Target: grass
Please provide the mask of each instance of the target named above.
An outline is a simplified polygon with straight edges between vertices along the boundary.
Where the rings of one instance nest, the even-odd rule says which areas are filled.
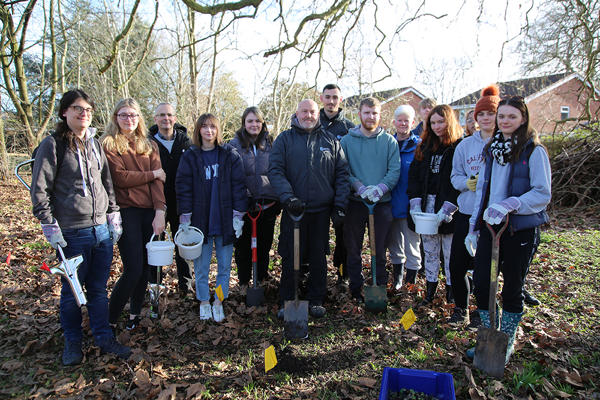
[[[547,378],[550,376],[551,370],[547,367],[542,366],[539,362],[525,362],[523,371],[513,374],[512,385],[513,393],[518,394],[522,389],[536,393],[538,388],[543,382],[543,378]]]

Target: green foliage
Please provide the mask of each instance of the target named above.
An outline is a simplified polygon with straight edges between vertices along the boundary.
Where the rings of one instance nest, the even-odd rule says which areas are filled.
[[[542,378],[546,378],[550,376],[551,372],[550,368],[543,366],[537,362],[526,362],[524,365],[524,369],[520,372],[513,373],[512,384],[514,392],[516,395],[522,387],[527,391],[536,392],[536,387],[542,384]]]

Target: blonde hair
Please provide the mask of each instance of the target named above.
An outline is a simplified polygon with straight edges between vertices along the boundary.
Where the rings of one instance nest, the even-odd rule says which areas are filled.
[[[133,134],[135,146],[134,150],[137,154],[148,155],[152,153],[153,149],[152,145],[147,137],[147,131],[145,121],[142,115],[138,102],[131,98],[126,98],[118,102],[113,110],[111,118],[105,129],[105,133],[101,138],[102,145],[107,151],[116,152],[121,155],[125,153],[129,150],[129,142],[126,136],[120,132],[117,117],[118,112],[125,107],[133,108],[138,115],[138,124]]]

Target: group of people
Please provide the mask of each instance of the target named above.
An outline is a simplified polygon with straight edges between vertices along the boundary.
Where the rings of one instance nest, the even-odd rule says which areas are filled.
[[[251,106],[242,113],[241,127],[229,143],[224,143],[219,119],[214,114],[202,114],[196,121],[191,138],[184,126],[177,124],[173,105],[161,102],[154,110],[155,125],[147,129],[138,103],[132,99],[121,100],[114,109],[103,136],[98,140],[91,125],[94,101],[80,89],[66,92],[60,101],[56,131],[41,142],[34,163],[31,192],[34,215],[40,220],[44,234],[53,247],[62,246],[66,257],[82,254],[84,259],[77,274],[87,294],[91,329],[99,349],[126,358],[131,350],[116,341],[114,332],[128,301],[129,313],[125,327],[132,330],[138,325],[148,282],[160,282],[158,274],[151,275],[145,245],[153,234],[160,235],[168,222],[172,233],[196,227],[205,234],[201,256],[192,261],[200,320],[224,321],[223,299],[228,298],[232,257],[234,253],[240,287],[247,288],[252,278],[261,282],[269,276],[269,257],[277,217],[281,214],[278,250],[281,260],[278,318],[283,318],[283,303],[294,298],[294,224],[299,222],[301,262],[307,275],[306,298],[310,315],[318,319],[326,314],[325,306],[330,220],[336,232],[333,260],[339,283],[349,282],[350,295],[358,302],[364,301],[361,251],[369,213],[375,217],[376,285],[388,286],[387,250],[392,264],[393,289],[399,290],[404,282],[415,283],[423,254],[426,283],[425,306],[434,300],[442,260],[445,269],[447,299],[456,302],[450,323],[468,324],[469,270],[474,269],[474,291],[482,323],[489,328],[488,299],[491,237],[487,224],[497,231],[507,219],[508,233],[501,237],[500,268],[504,275],[501,329],[510,335],[508,359],[523,310],[523,283],[539,238],[539,226],[548,220],[545,209],[550,200],[550,168],[547,153],[530,125],[528,110],[522,98],[500,99],[496,85],[484,89],[471,118],[480,126],[466,138],[452,108],[425,98],[418,107],[422,122],[413,129],[416,113],[409,104],[399,106],[394,114],[392,133],[381,127],[381,103],[371,96],[360,101],[357,127],[343,115],[341,90],[336,84],[326,84],[320,96],[322,110],[312,99],[299,102],[290,127],[273,139],[260,109]],[[63,364],[72,366],[82,361],[81,313],[67,283],[63,277],[59,315],[65,338]],[[192,290],[192,274],[187,262],[176,254],[179,296],[184,297]],[[108,300],[106,287],[115,243],[119,246],[123,269]],[[417,234],[412,216],[422,212],[436,214],[437,234]],[[216,288],[220,287],[223,296],[211,295],[208,276],[214,247],[217,261]],[[257,246],[257,277],[251,274],[251,241]],[[256,240],[251,237],[250,213],[257,216]]]

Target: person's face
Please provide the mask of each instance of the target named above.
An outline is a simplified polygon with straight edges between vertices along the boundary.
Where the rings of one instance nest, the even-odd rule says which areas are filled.
[[[419,107],[419,115],[422,121],[425,121],[432,109],[432,107],[428,106],[424,106],[426,107]]]
[[[93,109],[89,103],[82,98],[77,98],[63,113],[63,115],[66,119],[67,126],[73,131],[81,131],[86,129],[90,126],[92,119]]]
[[[526,122],[520,110],[512,106],[508,105],[503,105],[498,108],[497,116],[498,126],[504,135],[512,135],[522,124]]]
[[[473,132],[477,130],[476,122],[474,118],[473,117],[474,112],[471,112],[467,115],[466,120],[466,126],[469,132]]]
[[[318,113],[319,113],[317,103],[310,101],[302,101],[299,105],[296,114],[297,119],[301,127],[306,130],[310,130],[314,128],[317,124],[319,118]]]
[[[436,136],[441,137],[446,133],[447,125],[447,123],[444,117],[436,113],[433,113],[430,119],[431,128]]]
[[[215,123],[211,120],[206,120],[202,125],[200,131],[200,135],[203,143],[210,144],[214,144],[216,140],[218,132],[218,128]]]
[[[334,114],[338,112],[342,101],[343,100],[339,89],[328,89],[323,92],[324,93],[319,96],[325,110],[330,114]]]
[[[371,132],[376,130],[379,125],[380,119],[380,107],[378,106],[371,107],[366,105],[362,105],[364,106],[360,109],[359,116],[361,122],[361,126],[366,130]]]
[[[485,111],[480,111],[477,115],[477,124],[479,125],[480,129],[486,132],[491,132],[495,129],[495,125],[496,113],[492,111],[488,111],[484,110]]]
[[[119,128],[122,133],[131,133],[138,127],[139,116],[136,109],[126,106],[119,109],[117,113],[117,120]]]
[[[410,131],[411,128],[413,124],[413,119],[406,114],[400,114],[393,120],[393,124],[395,128],[397,133],[402,136],[407,135]]]
[[[251,136],[256,137],[261,132],[263,124],[261,120],[254,113],[250,112],[246,117],[244,122],[244,126],[246,130]]]
[[[154,120],[158,127],[160,131],[165,132],[170,132],[173,130],[176,119],[175,111],[171,105],[161,105],[155,110]]]

